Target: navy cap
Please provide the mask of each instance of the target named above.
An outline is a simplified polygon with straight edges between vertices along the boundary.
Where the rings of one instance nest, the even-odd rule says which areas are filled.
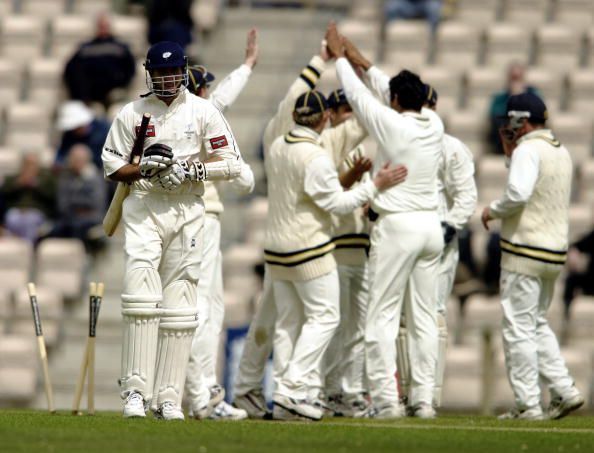
[[[155,44],[148,49],[146,60],[144,64],[145,68],[148,70],[163,68],[169,68],[182,67],[187,64],[187,59],[181,46],[175,42],[167,41],[163,41]]]
[[[343,89],[339,89],[331,92],[327,99],[328,107],[335,110],[341,105],[347,105],[349,104]]]
[[[215,76],[207,70],[204,66],[199,65],[197,66],[192,66],[188,68],[188,81],[190,90],[195,93],[198,89],[210,83],[215,80]]]
[[[429,84],[425,84],[426,99],[425,103],[430,107],[434,107],[437,103],[438,98],[438,94],[436,90],[430,85]]]
[[[511,119],[513,118],[517,119],[524,118],[528,119],[529,121],[544,122],[548,119],[548,112],[544,101],[536,94],[529,92],[525,92],[520,94],[509,96],[506,107],[506,116]]]
[[[328,103],[323,94],[318,91],[312,90],[300,95],[295,104],[294,112],[300,117],[304,117],[324,112],[328,107]]]

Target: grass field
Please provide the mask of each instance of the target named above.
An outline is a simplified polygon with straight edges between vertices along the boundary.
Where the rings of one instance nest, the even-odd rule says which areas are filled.
[[[51,414],[35,411],[0,410],[0,452],[96,452],[109,453],[150,451],[167,453],[188,452],[204,453],[215,452],[350,452],[368,453],[398,451],[405,453],[432,451],[449,452],[509,453],[516,452],[594,452],[594,417],[576,416],[557,421],[529,422],[499,421],[492,417],[444,416],[432,421],[413,420],[409,418],[392,422],[369,420],[331,419],[318,423],[298,423],[247,421],[243,422],[188,421],[167,423],[150,418],[123,420],[119,413],[99,413],[93,417],[87,416],[74,417],[66,413]]]

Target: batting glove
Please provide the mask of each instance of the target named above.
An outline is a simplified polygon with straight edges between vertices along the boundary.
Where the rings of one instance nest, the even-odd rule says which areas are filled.
[[[172,149],[166,145],[157,143],[157,144],[152,145],[144,151],[143,156],[140,162],[140,172],[142,177],[146,178],[150,178],[159,172],[171,166],[175,161]]]
[[[156,174],[151,178],[151,182],[161,185],[165,190],[174,191],[186,181],[203,181],[206,175],[204,165],[200,162],[177,161],[170,166]]]
[[[441,222],[443,236],[444,238],[444,242],[446,246],[453,240],[456,234],[456,229],[452,226],[449,224],[445,222]]]

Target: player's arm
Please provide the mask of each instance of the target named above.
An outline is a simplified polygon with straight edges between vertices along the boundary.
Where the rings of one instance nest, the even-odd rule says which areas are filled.
[[[323,155],[312,160],[306,168],[304,186],[304,190],[320,208],[337,215],[344,215],[363,205],[374,198],[379,192],[404,181],[408,170],[403,166],[389,167],[388,163],[378,172],[374,179],[360,185],[355,190],[344,191],[340,183],[333,163],[327,155]]]
[[[134,120],[132,114],[123,109],[115,118],[110,129],[102,151],[102,158],[105,177],[111,180],[119,182],[133,182],[141,178],[140,169],[138,165],[133,165],[129,163],[130,156],[134,143],[135,136],[134,131]]]
[[[445,222],[460,231],[465,226],[476,209],[477,201],[477,190],[474,175],[475,169],[472,154],[463,143],[457,141],[456,145],[458,149],[454,150],[455,158],[446,162],[446,169],[445,186],[447,192],[452,196],[453,202],[452,208],[448,211],[445,217]]]
[[[321,141],[326,149],[330,148],[331,153],[334,160],[337,165],[347,158],[348,154],[354,149],[359,146],[368,135],[366,130],[360,123],[357,118],[354,116],[335,127],[327,128],[321,134]]]
[[[508,217],[521,210],[532,195],[539,172],[540,158],[538,153],[526,146],[519,146],[512,155],[508,179],[504,195],[502,199],[494,201],[487,207],[483,210],[482,219],[483,225],[488,229],[488,222],[493,219],[504,218]]]
[[[355,183],[360,181],[365,173],[370,171],[372,167],[372,160],[364,156],[358,157],[353,156],[353,158],[349,157],[347,161],[348,170],[344,171],[339,174],[339,180],[342,187],[349,190]]]
[[[209,97],[209,99],[217,109],[223,112],[231,105],[233,104],[246,85],[248,81],[253,69],[257,63],[259,53],[259,49],[257,39],[257,31],[253,28],[248,32],[246,48],[246,55],[244,63],[225,77],[216,87]]]
[[[320,55],[315,55],[301,72],[298,78],[293,82],[284,98],[279,104],[277,111],[265,128],[263,139],[264,148],[266,151],[277,137],[286,133],[293,127],[293,119],[292,115],[296,100],[302,94],[310,90],[314,89],[320,77],[324,70],[328,56],[325,50],[325,46],[323,44]]]

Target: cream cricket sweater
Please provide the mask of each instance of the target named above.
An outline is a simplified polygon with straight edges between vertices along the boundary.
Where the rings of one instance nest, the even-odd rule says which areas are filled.
[[[331,219],[329,213],[317,206],[313,200],[305,191],[304,185],[306,168],[312,160],[327,153],[310,134],[298,132],[304,128],[297,128],[286,135],[277,138],[272,144],[266,157],[265,166],[268,179],[268,197],[269,205],[264,246],[265,260],[273,278],[277,279],[297,281],[314,279],[336,269],[336,262],[332,253],[335,247],[331,237]]]
[[[556,276],[565,262],[568,245],[568,214],[570,199],[572,172],[572,162],[568,150],[558,142],[549,130],[545,129],[531,132],[520,139],[511,162],[513,168],[516,153],[532,153],[532,162],[538,162],[537,175],[532,192],[525,204],[519,209],[510,209],[510,215],[502,215],[501,240],[502,258],[501,267],[508,271],[535,276],[544,277]],[[526,171],[519,174],[526,178]],[[512,177],[510,169],[510,185]],[[530,172],[530,165],[526,170]]]

